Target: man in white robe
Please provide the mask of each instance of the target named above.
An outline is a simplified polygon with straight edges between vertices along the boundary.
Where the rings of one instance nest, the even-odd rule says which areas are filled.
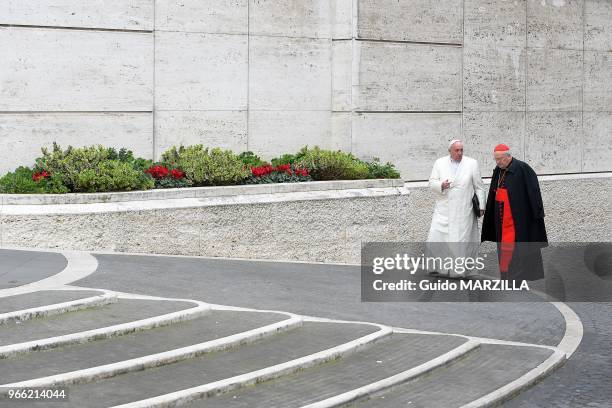
[[[434,164],[429,181],[429,186],[436,196],[436,202],[432,221],[427,241],[427,256],[446,258],[468,257],[477,258],[480,241],[477,218],[473,211],[472,198],[475,192],[478,198],[481,217],[485,207],[485,192],[478,165],[476,160],[463,155],[463,143],[457,139],[453,139],[448,146],[449,155],[439,158]],[[463,268],[453,268],[436,266],[435,268],[428,267],[427,269],[444,276],[455,278],[469,275],[470,271]]]

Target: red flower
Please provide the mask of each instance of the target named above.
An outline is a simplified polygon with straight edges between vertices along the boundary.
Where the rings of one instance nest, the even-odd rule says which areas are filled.
[[[168,176],[169,172],[169,171],[166,167],[159,165],[155,165],[157,166],[152,166],[144,172],[150,174],[153,178],[158,179],[160,179]]]
[[[267,164],[259,167],[253,167],[251,168],[251,172],[254,177],[260,177],[265,176],[269,174],[275,170],[271,165]]]
[[[32,180],[36,182],[40,181],[42,179],[46,179],[50,177],[50,175],[48,172],[44,171],[40,172],[35,172],[32,176]]]
[[[285,165],[281,165],[277,166],[275,170],[278,171],[290,171],[291,169],[291,165],[289,164],[283,164]]]
[[[178,180],[178,179],[182,179],[185,175],[185,173],[178,169],[172,169],[171,173],[171,177]]]
[[[289,175],[292,175],[291,166],[291,164],[282,164],[284,165],[280,165],[274,168],[273,171],[284,172],[285,172]]]
[[[294,170],[296,174],[297,175],[305,177],[308,176],[308,170],[305,168],[295,168]]]

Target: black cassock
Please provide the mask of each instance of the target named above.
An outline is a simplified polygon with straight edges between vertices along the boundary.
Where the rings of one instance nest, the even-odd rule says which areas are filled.
[[[506,189],[511,211],[511,215],[514,225],[515,245],[508,272],[507,278],[514,280],[536,280],[544,277],[541,252],[541,247],[546,247],[548,241],[544,221],[544,211],[542,198],[536,174],[528,164],[517,159],[513,158],[506,171],[502,170],[498,167],[494,169],[487,201],[482,230],[481,241],[502,242],[502,224],[504,205],[495,199],[498,187]]]

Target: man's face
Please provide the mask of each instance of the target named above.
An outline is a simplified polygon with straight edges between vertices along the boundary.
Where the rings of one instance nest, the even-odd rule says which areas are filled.
[[[450,155],[453,161],[460,161],[462,160],[463,152],[463,144],[461,143],[456,143],[451,146],[450,151]]]
[[[512,158],[509,154],[508,156],[505,152],[500,152],[496,151],[495,153],[494,151],[494,158],[498,167],[502,169],[506,169],[509,164]]]

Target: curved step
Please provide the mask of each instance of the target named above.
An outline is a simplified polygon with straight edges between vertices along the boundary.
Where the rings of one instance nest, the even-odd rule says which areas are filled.
[[[113,405],[129,404],[134,401],[145,400],[155,397],[174,405],[177,399],[185,398],[189,400],[199,397],[201,392],[214,393],[232,389],[298,370],[309,365],[336,358],[343,353],[349,353],[378,339],[389,334],[390,330],[382,330],[377,326],[358,324],[337,324],[304,322],[300,327],[258,340],[252,343],[162,366],[125,374],[89,383],[69,386],[70,396],[67,406],[107,407]],[[90,395],[105,395],[105,399],[92,401]],[[142,406],[151,406],[147,400]]]
[[[107,338],[133,332],[139,330],[144,330],[195,318],[209,312],[210,308],[205,304],[193,301],[194,302],[174,302],[178,303],[187,303],[198,304],[194,307],[155,316],[99,328],[65,334],[56,336],[0,346],[0,358],[5,358],[15,354],[38,350],[48,349],[70,344],[80,343],[98,339]],[[17,322],[0,326],[0,340],[4,331],[10,331],[10,338],[20,335],[19,331],[27,331],[23,327],[34,322],[40,323],[40,320],[23,322],[17,330]],[[142,302],[142,309],[154,302],[165,302],[167,301],[150,301],[123,300],[106,307],[115,306],[119,314],[122,308],[122,303],[135,302]],[[81,314],[74,319],[80,324],[92,324],[84,318],[86,313],[93,315],[98,309],[76,312]],[[50,317],[43,322],[49,327],[51,319],[60,319],[68,315],[67,314]],[[121,320],[121,315],[111,314],[114,320]],[[166,302],[170,305],[173,302]],[[171,308],[175,308],[173,304]]]
[[[566,361],[566,354],[556,350],[551,356],[536,368],[513,381],[488,394],[481,397],[476,400],[462,406],[461,408],[480,408],[496,406],[505,401],[511,398],[525,389],[530,387],[543,378],[547,376]]]
[[[394,408],[401,406],[432,407],[460,407],[465,405],[482,407],[489,405],[483,404],[472,405],[471,403],[498,390],[539,366],[544,362],[558,354],[552,350],[539,347],[515,346],[495,344],[481,344],[477,352],[472,354],[468,358],[460,360],[444,369],[437,371],[431,375],[398,385],[388,390],[375,393],[354,403],[350,407],[387,408]]]
[[[40,318],[60,314],[106,305],[117,301],[117,295],[110,293],[101,293],[101,294],[84,298],[79,298],[59,303],[33,307],[29,308],[0,314],[0,325],[16,321],[24,321],[36,318]],[[22,295],[17,295],[20,297],[36,294],[36,291],[32,294]],[[53,291],[44,291],[47,293]],[[4,300],[11,298],[2,298]]]
[[[441,368],[460,358],[464,358],[479,347],[479,343],[459,336],[439,336],[419,334],[393,334],[370,347],[352,354],[332,363],[315,366],[299,372],[259,384],[255,387],[242,388],[228,393],[196,401],[187,406],[192,407],[223,408],[244,408],[270,406],[298,407],[334,407],[356,399],[375,391],[412,379]]]
[[[301,318],[294,316],[287,319],[261,327],[212,340],[175,349],[109,364],[89,368],[35,379],[0,385],[0,387],[38,387],[67,385],[78,383],[84,383],[111,377],[122,374],[160,366],[199,356],[206,353],[221,351],[238,345],[247,344],[282,331],[290,330],[302,324]]]
[[[464,357],[476,349],[481,345],[476,341],[470,340],[460,346],[445,353],[425,363],[384,379],[323,400],[303,406],[302,408],[329,408],[343,405],[376,392],[384,390],[401,383],[412,380],[452,363],[456,360]]]

